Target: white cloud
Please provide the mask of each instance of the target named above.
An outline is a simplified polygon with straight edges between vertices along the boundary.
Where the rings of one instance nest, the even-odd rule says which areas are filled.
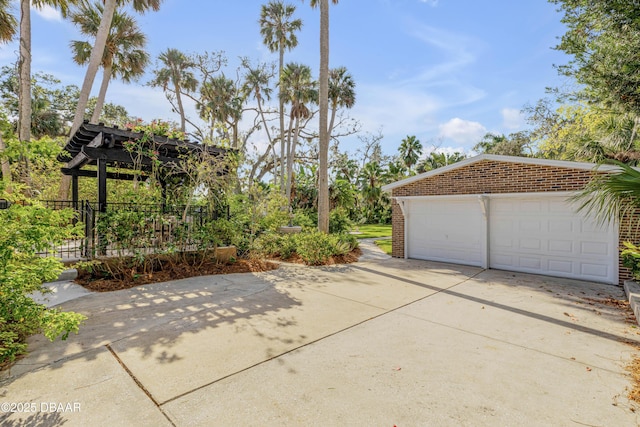
[[[56,9],[49,5],[44,5],[40,8],[32,6],[32,9],[41,17],[46,20],[53,21],[62,21],[62,16],[60,12]]]
[[[469,121],[458,118],[454,118],[443,124],[439,125],[440,132],[438,136],[442,138],[450,139],[460,144],[467,145],[474,144],[479,140],[487,133],[487,129],[481,124],[477,122]]]
[[[372,130],[382,127],[385,135],[405,134],[418,133],[424,130],[431,122],[435,113],[440,107],[439,102],[427,92],[413,86],[408,87],[393,85],[360,85],[357,90],[358,96],[356,104],[349,115],[360,121],[364,129]]]
[[[438,5],[439,1],[440,0],[419,0],[420,2],[425,3],[433,7],[436,7]]]
[[[520,110],[511,108],[502,108],[501,112],[503,119],[503,127],[513,130],[519,129],[525,124],[525,119],[523,115]]]

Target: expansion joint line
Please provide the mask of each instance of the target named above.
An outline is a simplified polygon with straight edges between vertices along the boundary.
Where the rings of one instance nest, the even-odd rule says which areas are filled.
[[[152,395],[141,382],[126,365],[108,343],[105,346],[125,371],[136,384],[145,394],[153,403],[172,426],[175,427],[177,426],[175,424],[165,412],[160,405]]]

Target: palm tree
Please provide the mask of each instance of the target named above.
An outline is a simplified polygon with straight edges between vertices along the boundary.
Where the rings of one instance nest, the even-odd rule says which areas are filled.
[[[17,27],[17,21],[13,15],[9,12],[10,0],[0,0],[0,44],[10,41],[15,34]],[[2,135],[0,131],[0,171],[2,175],[2,178],[6,185],[11,183],[11,174],[8,160],[4,159],[3,155],[6,147]]]
[[[149,10],[158,11],[163,0],[104,0],[103,13],[96,34],[96,38],[88,62],[87,71],[81,89],[75,116],[71,129],[70,135],[73,135],[82,123],[85,111],[93,84],[97,72],[102,63],[104,52],[117,6],[122,6],[125,4],[132,4],[133,8],[139,13],[143,13]]]
[[[639,220],[635,213],[640,207],[640,170],[626,164],[615,161],[608,161],[620,168],[619,172],[602,174],[593,179],[583,190],[573,197],[573,200],[579,203],[579,210],[593,216],[600,225],[620,220],[626,216]]]
[[[0,0],[0,43],[4,43],[10,41],[15,34],[17,27],[17,21],[13,15],[9,11],[10,4],[10,0]]]
[[[146,42],[146,36],[140,30],[134,18],[127,14],[116,10],[113,18],[109,35],[107,39],[102,61],[103,73],[103,79],[92,117],[90,122],[97,123],[101,113],[109,83],[113,76],[119,76],[124,82],[128,83],[142,75],[150,57],[144,49]],[[76,12],[72,14],[72,22],[79,26],[81,33],[90,37],[96,36],[104,9],[100,3],[92,5],[84,5]],[[71,45],[75,62],[83,66],[88,62],[93,45],[87,41],[72,41]]]
[[[270,73],[264,65],[260,65],[254,69],[246,58],[243,65],[247,70],[245,77],[245,81],[242,89],[245,97],[253,96],[257,103],[261,122],[267,136],[268,146],[264,153],[259,157],[252,167],[249,176],[248,182],[253,182],[257,169],[265,160],[268,156],[271,150],[273,153],[273,165],[274,183],[277,181],[276,156],[274,145],[274,141],[271,135],[270,129],[265,117],[262,99],[270,100],[272,91],[270,84],[273,73]]]
[[[328,233],[329,227],[329,198],[328,165],[329,137],[328,120],[329,70],[329,0],[310,0],[311,6],[315,7],[319,5],[320,11],[320,62],[319,85],[319,171],[318,194],[318,229],[322,232]],[[332,0],[332,4],[337,4],[339,0]]]
[[[432,170],[442,167],[447,166],[451,164],[456,163],[465,159],[467,155],[457,152],[449,154],[445,153],[431,152],[427,157],[419,162],[417,168],[417,172],[421,173]]]
[[[399,152],[401,160],[406,167],[409,173],[411,173],[413,168],[417,163],[419,158],[422,153],[422,145],[416,136],[408,136],[402,140],[401,144],[399,147]]]
[[[263,5],[261,9],[261,14],[259,22],[260,26],[260,32],[263,37],[263,42],[272,53],[278,52],[279,56],[278,69],[278,78],[281,82],[284,66],[284,54],[286,50],[291,50],[297,46],[298,42],[295,33],[302,28],[302,21],[299,19],[292,19],[295,10],[295,6],[287,4],[279,0],[272,0],[267,5]],[[279,123],[281,150],[281,165],[283,165],[285,156],[284,127],[284,103],[282,95],[282,88],[280,87],[278,96],[279,100]],[[285,174],[284,167],[281,167],[280,176],[281,189],[284,190],[285,184]]]
[[[85,76],[80,92],[75,114],[70,131],[70,135],[74,134],[83,122],[86,109],[96,74],[102,62],[105,48],[109,34],[114,14],[118,5],[131,4],[136,12],[143,13],[151,9],[155,11],[159,10],[162,0],[104,0],[104,7],[100,24],[97,31],[95,42],[91,51]],[[68,197],[69,189],[71,181],[71,177],[67,175],[63,175],[60,183],[59,192],[59,198],[65,201]],[[48,0],[51,2],[61,3],[65,0]],[[66,0],[68,2],[80,2],[85,0]],[[27,4],[30,0],[21,0]]]
[[[368,221],[373,221],[376,216],[376,209],[381,202],[382,194],[382,180],[385,173],[378,163],[378,162],[373,161],[368,163],[361,169],[359,177],[361,194],[362,194],[365,205],[365,216]]]
[[[284,68],[280,82],[281,92],[281,100],[291,104],[289,128],[287,135],[287,153],[286,157],[287,161],[286,196],[290,201],[291,191],[291,182],[293,178],[293,164],[295,157],[296,146],[298,142],[300,130],[300,121],[311,117],[311,113],[307,104],[317,101],[317,95],[316,82],[312,80],[311,70],[309,66],[294,63],[290,63]]]
[[[18,133],[21,149],[23,152],[21,156],[24,166],[23,174],[22,178],[25,183],[29,184],[29,165],[24,150],[31,137],[31,116],[32,112],[31,101],[31,15],[30,8],[31,4],[38,8],[48,5],[53,7],[59,9],[63,16],[67,16],[70,5],[76,4],[79,0],[20,0],[20,32],[19,65],[19,106],[18,123],[19,121]]]
[[[174,93],[177,104],[177,109],[180,116],[180,130],[185,133],[186,127],[186,115],[182,99],[182,91],[192,92],[196,90],[198,82],[192,70],[195,65],[194,62],[183,53],[177,49],[168,48],[165,52],[161,53],[158,58],[164,67],[153,71],[156,77],[149,83],[153,86],[162,87],[164,91],[168,90],[169,86],[173,86],[172,92]]]
[[[355,82],[352,76],[347,71],[346,67],[339,67],[329,71],[329,83],[328,96],[331,113],[328,130],[328,134],[330,139],[333,130],[336,114],[339,107],[343,107],[349,109],[353,107],[355,103]]]
[[[215,123],[221,123],[224,127],[224,137],[228,138],[231,142],[231,146],[240,150],[238,134],[238,128],[239,122],[242,117],[242,108],[244,101],[244,97],[235,84],[233,80],[226,78],[223,73],[222,75],[214,77],[203,83],[201,89],[201,102],[197,105],[200,112],[201,118],[210,121],[212,131],[215,127]]]

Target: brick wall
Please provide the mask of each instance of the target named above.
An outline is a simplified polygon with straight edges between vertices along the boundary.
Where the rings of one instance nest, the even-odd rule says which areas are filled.
[[[589,170],[522,163],[502,162],[491,160],[483,160],[478,162],[407,184],[392,190],[392,197],[480,194],[545,192],[566,191],[576,191],[581,189],[594,177],[594,172]],[[404,258],[404,218],[400,208],[394,199],[392,207],[392,256]],[[640,230],[630,231],[629,227],[620,226],[620,241],[629,240],[640,241]],[[628,270],[620,266],[620,281],[630,278]]]

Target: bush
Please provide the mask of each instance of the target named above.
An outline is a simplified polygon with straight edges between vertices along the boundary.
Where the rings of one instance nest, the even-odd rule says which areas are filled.
[[[623,242],[623,245],[627,248],[621,252],[622,265],[631,270],[632,276],[636,281],[640,281],[640,248],[637,246],[629,242]]]
[[[252,248],[257,254],[268,257],[279,257],[283,259],[289,259],[296,250],[295,241],[292,235],[273,233],[275,232],[266,232],[259,236],[253,243]]]
[[[329,232],[332,234],[336,234],[345,233],[351,230],[353,224],[349,217],[349,213],[346,209],[342,208],[337,208],[330,212],[329,225]]]
[[[295,235],[294,239],[297,254],[309,265],[320,265],[324,264],[335,254],[336,250],[337,239],[333,236],[316,231],[306,233],[302,233]]]
[[[8,209],[0,210],[0,299],[0,367],[14,361],[16,357],[26,352],[26,338],[30,335],[41,332],[52,341],[58,337],[65,340],[71,332],[78,332],[79,325],[86,318],[80,314],[52,309],[48,309],[43,305],[37,303],[28,296],[35,291],[44,291],[42,284],[56,279],[64,267],[60,261],[52,257],[42,257],[37,254],[66,239],[76,236],[80,233],[80,223],[75,227],[71,225],[72,211],[56,211],[47,209],[34,202],[34,204],[25,206],[14,202]],[[10,199],[8,194],[0,194],[1,198]]]

